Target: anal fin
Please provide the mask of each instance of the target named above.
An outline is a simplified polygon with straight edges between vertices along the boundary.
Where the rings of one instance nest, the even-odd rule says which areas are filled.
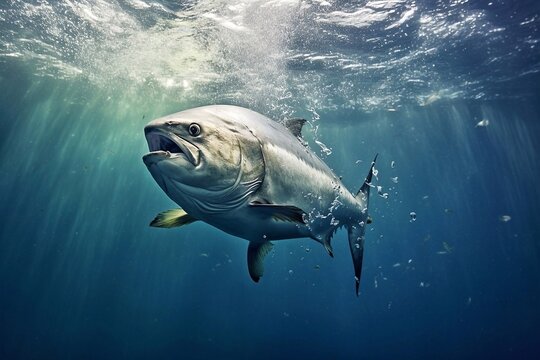
[[[168,228],[177,227],[189,224],[198,220],[192,216],[182,209],[173,209],[161,212],[154,218],[150,224],[150,226],[155,227]]]
[[[274,245],[268,241],[261,243],[250,242],[248,248],[247,252],[248,270],[251,278],[254,282],[258,282],[262,276],[264,271],[264,259],[266,255],[270,252]]]
[[[332,231],[330,234],[323,239],[322,243],[323,245],[330,257],[334,258],[333,250],[331,244],[331,240],[333,233]]]
[[[322,244],[330,257],[334,257],[333,249],[331,243],[332,238],[335,232],[335,229],[332,229],[332,230],[326,233],[325,235],[321,236],[311,236],[311,238],[318,242]]]

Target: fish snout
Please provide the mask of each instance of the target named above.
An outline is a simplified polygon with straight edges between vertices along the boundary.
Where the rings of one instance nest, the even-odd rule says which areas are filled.
[[[152,121],[144,127],[144,130],[145,136],[153,132],[157,132],[164,129],[163,123],[162,122]]]
[[[149,132],[158,131],[170,131],[172,127],[173,128],[179,124],[179,121],[176,121],[169,118],[160,118],[153,120],[146,125],[144,129],[145,133],[145,135],[149,133]]]

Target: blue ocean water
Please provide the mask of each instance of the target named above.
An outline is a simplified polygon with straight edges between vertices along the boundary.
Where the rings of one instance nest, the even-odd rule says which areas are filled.
[[[538,186],[540,135],[540,6],[535,1],[447,1],[201,0],[197,1],[97,0],[10,0],[0,3],[0,331],[0,359],[111,359],[120,358],[229,359],[374,359],[537,358],[540,354],[540,191]],[[178,229],[158,229],[147,226],[158,212],[175,207],[152,179],[140,157],[148,151],[142,128],[152,119],[196,106],[216,103],[246,106],[279,121],[296,116],[308,119],[303,137],[353,192],[361,185],[374,155],[380,153],[370,206],[373,222],[367,232],[360,297],[355,296],[352,264],[344,229],[333,240],[335,258],[331,259],[321,245],[309,239],[277,241],[265,264],[265,275],[257,285],[247,276],[246,242],[199,222]]]

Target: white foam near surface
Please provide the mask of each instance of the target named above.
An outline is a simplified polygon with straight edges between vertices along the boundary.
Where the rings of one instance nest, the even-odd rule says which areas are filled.
[[[408,103],[425,106],[436,105],[448,99],[488,99],[499,94],[489,89],[491,85],[538,73],[536,62],[522,60],[540,40],[530,37],[514,38],[515,47],[510,51],[501,50],[509,41],[507,27],[493,23],[487,10],[473,8],[468,2],[439,3],[428,10],[420,8],[415,0],[374,1],[347,3],[323,0],[304,1],[288,0],[203,0],[187,4],[175,3],[171,9],[165,2],[145,0],[106,1],[102,0],[65,0],[36,2],[13,0],[0,10],[0,20],[14,29],[0,33],[0,59],[34,62],[37,74],[66,78],[82,76],[101,86],[121,83],[123,87],[157,86],[208,102],[241,100],[249,104],[265,104],[270,102],[282,113],[290,113],[293,100],[310,104],[320,110],[340,108],[370,111],[381,109],[398,112]],[[458,74],[447,71],[448,67],[433,66],[448,49],[465,49],[473,43],[485,46],[483,63],[490,68],[489,77],[472,65]],[[516,25],[526,28],[534,24],[533,18],[516,19]],[[513,71],[512,62],[520,64],[519,71]]]

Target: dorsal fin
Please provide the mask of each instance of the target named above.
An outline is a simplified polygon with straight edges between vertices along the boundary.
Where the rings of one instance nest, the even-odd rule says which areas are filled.
[[[293,135],[297,137],[301,137],[301,131],[303,126],[307,120],[306,119],[298,118],[294,118],[292,119],[288,119],[284,121],[284,125]]]

